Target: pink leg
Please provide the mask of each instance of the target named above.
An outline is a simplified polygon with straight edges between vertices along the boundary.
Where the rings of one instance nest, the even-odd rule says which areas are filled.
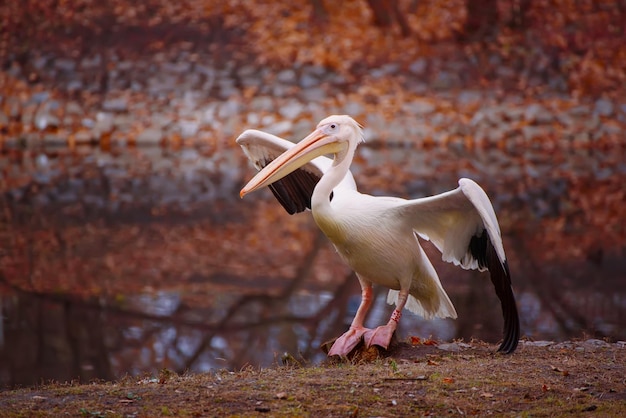
[[[338,338],[334,343],[328,353],[328,356],[336,355],[345,356],[351,352],[361,340],[363,335],[370,329],[364,328],[363,324],[367,313],[372,303],[372,287],[371,283],[363,283],[361,280],[362,292],[362,297],[360,305],[348,331]]]
[[[377,345],[387,349],[400,319],[402,314],[402,310],[404,307],[408,298],[408,290],[401,289],[399,293],[396,308],[393,312],[390,319],[386,325],[378,327],[376,329],[367,331],[364,336],[366,346],[369,347],[373,345]]]

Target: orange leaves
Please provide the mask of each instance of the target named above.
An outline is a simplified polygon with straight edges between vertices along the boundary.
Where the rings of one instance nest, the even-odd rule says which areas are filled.
[[[623,27],[624,11],[619,9],[619,2],[615,1],[603,2],[603,6],[593,6],[591,2],[579,2],[554,0],[539,3],[533,2],[531,9],[534,31],[541,39],[541,47],[554,50],[553,54],[569,77],[568,82],[572,91],[576,96],[589,95],[596,95],[602,92],[609,92],[613,89],[622,87],[626,69],[626,45],[623,41]]]
[[[414,35],[403,39],[395,27],[379,28],[374,25],[372,13],[366,1],[334,3],[330,2],[325,3],[327,18],[322,21],[311,20],[312,10],[310,2],[304,1],[293,3],[267,1],[239,4],[237,1],[226,7],[227,23],[230,27],[240,26],[248,29],[247,37],[254,40],[251,44],[255,48],[259,58],[264,63],[277,63],[283,65],[290,65],[294,62],[315,64],[329,67],[347,75],[354,64],[385,62],[418,56],[421,49],[419,39],[433,39],[442,40],[450,37],[455,27],[460,25],[457,11],[462,8],[463,0],[457,0],[453,2],[433,2],[427,5],[420,5],[417,15],[404,11],[405,15],[410,21]],[[270,19],[279,19],[280,24],[267,24]]]
[[[416,336],[410,336],[409,340],[411,345],[415,346],[418,345],[435,346],[437,345],[437,341],[429,337],[429,338],[423,340],[420,338]]]
[[[408,19],[414,31],[415,35],[419,40],[428,42],[449,40],[454,36],[455,32],[461,29],[466,17],[465,0],[454,0],[444,2],[433,0],[427,1],[420,1],[415,13],[407,13]]]

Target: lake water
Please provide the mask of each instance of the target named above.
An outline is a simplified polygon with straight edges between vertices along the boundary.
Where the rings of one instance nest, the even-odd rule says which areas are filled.
[[[325,357],[318,345],[346,330],[361,295],[356,278],[340,260],[307,213],[290,217],[266,190],[239,199],[238,190],[254,173],[238,148],[200,147],[167,148],[3,150],[0,156],[1,183],[0,214],[0,386],[28,385],[48,381],[115,379],[127,375],[155,374],[161,369],[196,372],[278,364],[285,352],[304,362],[319,362]],[[453,189],[459,176],[477,180],[491,197],[499,218],[521,316],[522,334],[531,339],[607,338],[613,340],[626,340],[625,180],[626,160],[623,147],[609,150],[537,148],[520,151],[514,148],[472,149],[453,145],[425,149],[401,145],[382,148],[374,141],[360,148],[352,170],[362,193],[418,197]],[[424,244],[460,316],[457,320],[426,321],[408,313],[404,315],[398,337],[432,337],[441,340],[480,338],[495,344],[502,334],[500,307],[487,274],[464,271],[441,261],[436,249]],[[377,288],[377,300],[366,325],[374,326],[386,322],[392,308],[384,303],[387,291]]]

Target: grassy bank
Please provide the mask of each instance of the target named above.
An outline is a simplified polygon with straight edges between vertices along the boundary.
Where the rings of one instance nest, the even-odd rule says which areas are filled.
[[[448,352],[431,346],[400,345],[391,356],[368,361],[347,363],[333,362],[319,366],[288,365],[264,369],[246,368],[242,370],[180,376],[164,370],[157,376],[129,377],[117,382],[80,384],[76,383],[53,383],[38,387],[0,392],[0,408],[5,416],[86,416],[90,417],[145,416],[421,416],[429,415],[567,416],[618,416],[626,411],[626,349],[623,344],[609,344],[595,340],[585,342],[550,344],[524,343],[514,355],[505,356],[492,353],[495,347],[480,343],[447,345]]]

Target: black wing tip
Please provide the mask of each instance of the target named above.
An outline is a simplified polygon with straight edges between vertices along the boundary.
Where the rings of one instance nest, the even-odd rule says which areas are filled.
[[[311,208],[311,198],[313,191],[319,180],[319,176],[302,169],[298,169],[293,172],[271,184],[268,186],[277,200],[290,215],[301,212]],[[266,160],[258,162],[262,167],[266,167],[272,160]]]
[[[517,348],[519,343],[520,335],[520,331],[519,320],[517,314],[517,309],[513,308],[511,312],[507,318],[505,318],[504,335],[504,340],[500,345],[497,351],[504,354],[512,354]]]
[[[509,283],[503,283],[503,294],[499,294],[501,302],[504,320],[504,339],[497,351],[506,354],[510,354],[514,352],[519,344],[520,332],[520,328],[519,317],[515,298],[510,283],[510,275],[506,261],[503,266],[503,271],[506,275],[507,281]]]
[[[520,332],[520,328],[519,317],[515,297],[512,289],[511,276],[507,262],[500,260],[490,239],[486,230],[479,236],[472,237],[470,244],[470,250],[472,254],[478,261],[481,267],[487,267],[497,295],[500,300],[504,323],[504,339],[497,351],[506,354],[510,354],[514,352],[519,344]]]
[[[502,342],[497,350],[498,353],[507,354],[511,354],[515,352],[518,346],[519,342],[519,331],[517,332],[506,336],[503,342]]]
[[[290,215],[292,215],[298,212],[301,212],[304,208],[299,207],[296,202],[288,198],[288,193],[283,185],[280,180],[274,183],[273,183],[268,186],[271,191],[277,200]]]
[[[501,344],[498,349],[497,352],[502,354],[507,355],[513,354],[516,350],[518,345],[518,339],[513,340],[515,341],[506,341]]]

